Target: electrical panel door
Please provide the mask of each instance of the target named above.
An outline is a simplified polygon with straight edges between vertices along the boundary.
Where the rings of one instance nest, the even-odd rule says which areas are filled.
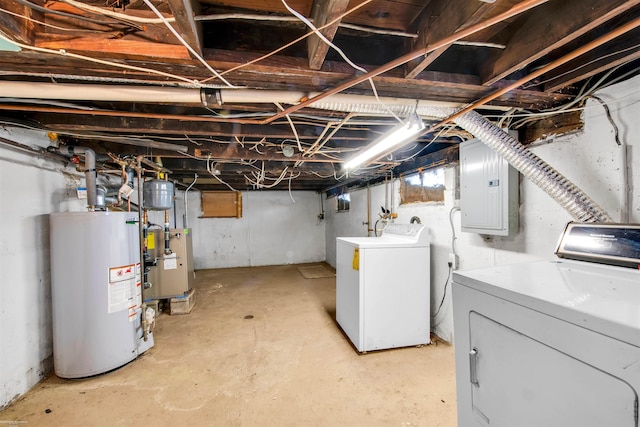
[[[517,171],[495,151],[477,139],[460,143],[460,202],[462,218],[462,231],[493,235],[507,236],[517,233],[518,227],[518,210],[519,206],[518,193],[519,180]]]

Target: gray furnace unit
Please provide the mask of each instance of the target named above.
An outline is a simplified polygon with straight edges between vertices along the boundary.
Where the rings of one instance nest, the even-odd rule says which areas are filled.
[[[148,231],[147,242],[147,250],[155,262],[155,266],[150,267],[148,278],[151,287],[144,291],[144,300],[165,299],[181,296],[193,288],[195,277],[192,250],[192,236],[191,229],[170,229],[170,246],[171,254],[164,254],[164,233],[162,229],[153,228]]]

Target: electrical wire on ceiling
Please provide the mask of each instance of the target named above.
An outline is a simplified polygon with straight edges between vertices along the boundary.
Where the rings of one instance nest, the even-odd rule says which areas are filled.
[[[614,138],[618,146],[622,145],[619,135],[619,130],[617,125],[613,119],[610,109],[607,103],[599,97],[594,95],[590,95],[590,99],[591,98],[599,102],[602,106],[605,111],[606,116],[608,120],[612,126],[614,131]]]
[[[47,48],[43,48],[29,45],[18,42],[8,37],[4,33],[0,32],[0,39],[17,46],[25,50],[29,50],[33,51],[78,59],[109,66],[125,69],[149,73],[169,78],[183,81],[189,83],[194,87],[200,87],[200,83],[196,80],[192,80],[181,76],[157,70],[144,67],[140,67],[91,57],[70,52],[63,49],[57,50]]]
[[[317,154],[332,137],[355,116],[355,113],[349,113],[332,131],[323,141],[324,131],[318,138],[311,146],[303,155],[309,157]],[[329,129],[326,127],[325,131]]]
[[[319,31],[309,20],[289,6],[286,2],[286,0],[280,0],[286,9],[301,20],[304,24],[308,26],[317,37],[340,55],[345,61],[349,65],[356,70],[366,74],[369,71],[351,61],[343,51]],[[400,122],[402,121],[397,115],[380,100],[377,90],[372,78],[369,78],[368,81],[371,87],[373,93],[378,103],[384,107],[390,115]]]
[[[104,34],[105,32],[101,30],[76,28],[63,27],[44,22],[15,12],[13,12],[3,8],[0,8],[0,12],[3,12],[16,17],[44,26],[62,31],[79,32],[84,32],[99,33]]]
[[[217,176],[214,169],[211,169],[210,164],[210,157],[209,157],[206,164],[207,166],[207,170],[211,176],[212,176],[222,184],[229,188],[232,191],[237,191],[237,190]]]
[[[150,0],[143,0],[146,5],[151,9],[172,33],[187,49],[190,53],[210,71],[215,77],[219,79],[225,84],[231,88],[237,88],[230,83],[224,78],[204,60],[201,55],[192,48],[184,39],[173,27],[170,23],[153,4]]]
[[[284,22],[300,22],[299,19],[293,18],[286,16],[242,13],[223,13],[225,14],[203,15],[194,16],[194,21],[208,21],[231,20],[267,21]],[[340,27],[358,31],[376,34],[387,35],[410,38],[417,38],[419,34],[392,30],[386,30],[341,22],[339,24]]]
[[[262,168],[260,172],[251,172],[253,179],[248,177],[247,175],[244,175],[245,179],[256,189],[268,189],[273,188],[281,183],[286,177],[289,167],[287,166],[283,169],[279,176],[275,178],[270,177],[266,175],[265,167],[265,163],[263,160],[262,164]],[[302,174],[299,172],[294,176],[292,171],[289,181],[295,178],[297,178]],[[270,184],[266,184],[265,181],[274,181]]]
[[[515,108],[506,112],[502,115],[494,115],[488,114],[482,115],[486,118],[499,119],[499,123],[504,121],[509,118],[537,118],[557,115],[563,113],[581,111],[598,108],[597,106],[591,106],[591,107],[584,105],[584,106],[565,109],[559,112],[557,111],[533,112],[526,110]],[[617,97],[620,99],[637,94],[640,90],[640,89],[634,91],[630,91],[623,96]],[[514,113],[510,111],[518,111]]]
[[[635,68],[611,80],[606,80],[615,72],[622,67],[633,61],[632,59],[609,70],[599,78],[597,82],[591,85],[592,78],[588,79],[581,87],[577,95],[570,101],[564,104],[537,112],[522,112],[522,110],[511,109],[499,117],[499,124],[507,123],[509,128],[516,129],[520,128],[525,125],[538,120],[543,117],[547,117],[565,113],[585,110],[587,106],[573,107],[573,106],[582,102],[591,96],[595,91],[600,90],[620,81],[638,72],[640,67]],[[484,116],[488,118],[494,118],[497,116],[488,115]],[[515,118],[521,118],[514,121]]]
[[[308,32],[302,36],[268,53],[257,58],[224,71],[219,74],[224,75],[237,70],[261,61],[307,38],[314,34],[314,32]],[[342,20],[346,16],[372,2],[374,0],[365,0],[353,7],[326,24],[316,29],[320,31]],[[212,79],[211,77],[200,81],[204,83]]]
[[[545,84],[552,81],[569,74],[573,73],[578,70],[582,68],[586,67],[592,64],[603,60],[626,52],[633,51],[640,49],[640,44],[638,44],[633,46],[615,51],[601,56],[578,66],[574,67],[567,71],[554,76],[545,80],[537,81],[532,82],[528,84],[522,86],[523,89],[527,89]],[[635,59],[623,62],[626,64],[635,60]]]
[[[295,199],[293,197],[291,187],[293,176],[293,172],[291,172],[291,174],[288,180],[288,190],[290,198],[294,204],[296,203]]]
[[[74,0],[58,0],[83,10],[127,21],[146,24],[163,24],[164,20],[160,18],[144,18],[117,12],[111,10],[93,6]],[[163,18],[169,22],[175,22],[175,17]]]
[[[285,115],[285,116],[294,134],[295,139],[297,143],[298,148],[300,152],[304,152],[295,126],[289,115]],[[282,111],[286,110],[281,106],[281,104],[280,103],[273,101],[274,105],[279,109]]]
[[[101,25],[112,26],[118,23],[132,27],[138,30],[144,30],[141,26],[132,22],[112,17],[112,19],[118,22],[108,21],[104,21],[91,18],[81,15],[72,14],[60,11],[49,9],[45,7],[35,4],[27,0],[14,0],[17,2],[30,8],[41,12],[70,18]]]
[[[364,73],[369,71],[365,69],[352,62],[342,50],[328,39],[305,17],[301,14],[296,11],[287,4],[286,0],[281,0],[282,4],[284,5],[287,10],[299,19],[312,30],[313,33],[318,37],[326,44],[337,52],[345,61],[348,64],[353,68]]]
[[[393,159],[394,162],[402,163],[413,159],[418,156],[434,143],[435,143],[437,139],[448,131],[455,127],[456,126],[450,126],[448,130],[443,126],[439,132],[429,141],[415,153],[407,157],[399,159]],[[465,140],[461,136],[457,136],[462,140]]]
[[[27,104],[33,104],[55,106],[59,107],[70,108],[87,111],[94,111],[95,108],[88,106],[80,105],[68,102],[53,100],[48,100],[29,98],[23,98],[1,97],[0,95],[0,102],[16,103]]]

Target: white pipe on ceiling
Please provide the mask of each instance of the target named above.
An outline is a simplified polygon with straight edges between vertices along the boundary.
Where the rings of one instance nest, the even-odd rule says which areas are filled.
[[[200,89],[169,87],[139,86],[117,85],[67,84],[32,82],[0,81],[0,96],[10,98],[47,99],[78,100],[111,101],[120,102],[179,103],[202,103]]]
[[[320,92],[248,89],[212,89],[146,86],[57,83],[0,81],[0,95],[4,98],[92,101],[164,103],[211,105],[229,104],[260,103],[270,104],[276,102],[294,105],[305,99],[316,96]],[[388,112],[379,110],[381,103],[391,108],[394,112],[406,115],[414,112],[417,106],[426,105],[436,107],[462,107],[461,103],[391,97],[381,97],[377,99],[372,96],[337,93],[311,105],[311,107],[331,110],[333,106],[355,110],[364,113],[388,115]]]

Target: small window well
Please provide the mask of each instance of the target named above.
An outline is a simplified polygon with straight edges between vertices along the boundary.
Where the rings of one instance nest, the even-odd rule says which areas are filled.
[[[425,171],[404,176],[401,181],[400,195],[401,199],[401,204],[405,204],[423,202],[444,202],[444,197],[445,183],[444,168],[440,167]]]
[[[344,193],[337,196],[337,210],[338,212],[349,211],[350,203],[350,194],[348,193]]]

